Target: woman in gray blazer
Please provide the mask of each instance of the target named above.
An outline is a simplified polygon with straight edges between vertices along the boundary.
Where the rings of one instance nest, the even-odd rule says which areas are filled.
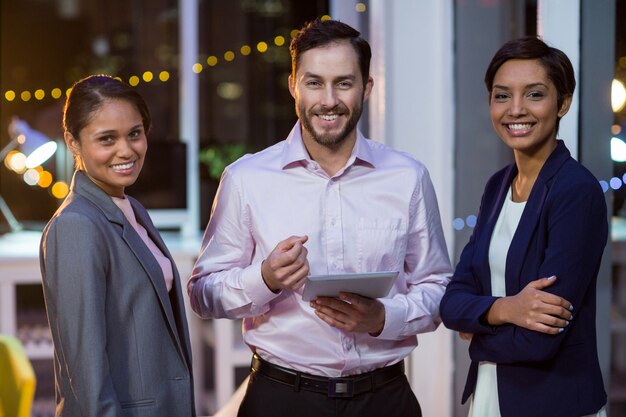
[[[98,75],[85,78],[74,85],[67,99],[64,111],[64,140],[75,158],[76,168],[69,195],[45,228],[40,249],[40,260],[47,314],[53,338],[56,388],[56,416],[110,417],[114,416],[169,417],[195,416],[194,406],[191,351],[180,280],[172,258],[143,206],[124,192],[125,188],[133,184],[140,173],[147,149],[147,135],[151,122],[148,108],[140,95],[126,84],[109,76]]]

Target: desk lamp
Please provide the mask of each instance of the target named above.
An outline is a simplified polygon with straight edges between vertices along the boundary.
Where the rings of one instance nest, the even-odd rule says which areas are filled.
[[[9,125],[8,129],[11,140],[7,145],[0,150],[0,160],[2,160],[13,150],[19,148],[25,157],[25,168],[34,168],[42,164],[46,161],[56,152],[57,146],[56,142],[50,139],[40,132],[33,129],[24,121],[15,117]],[[0,211],[7,221],[12,232],[23,229],[21,225],[14,216],[2,196],[0,194]]]

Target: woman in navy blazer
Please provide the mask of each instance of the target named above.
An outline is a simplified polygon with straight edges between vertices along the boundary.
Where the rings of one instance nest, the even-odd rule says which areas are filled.
[[[471,416],[557,417],[604,416],[606,399],[596,348],[596,280],[608,232],[606,203],[598,180],[572,157],[562,141],[557,140],[559,120],[568,112],[575,86],[574,73],[570,62],[564,53],[535,38],[521,38],[505,43],[493,58],[486,72],[485,81],[489,93],[491,119],[498,135],[513,151],[516,162],[496,173],[486,185],[475,229],[463,252],[440,306],[443,322],[449,328],[461,332],[461,337],[470,341],[469,352],[472,361],[462,399],[463,404],[472,395]]]
[[[40,259],[46,307],[54,344],[56,417],[189,417],[195,415],[193,389],[191,349],[180,280],[173,260],[143,205],[125,194],[125,189],[135,182],[141,170],[147,148],[147,135],[151,120],[146,104],[136,90],[110,76],[92,76],[75,83],[67,100],[64,113],[65,142],[75,157],[77,167],[68,196],[45,228],[42,239]]]

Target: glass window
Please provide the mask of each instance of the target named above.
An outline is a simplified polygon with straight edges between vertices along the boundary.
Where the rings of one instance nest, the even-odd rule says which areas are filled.
[[[9,0],[1,2],[0,43],[0,147],[10,143],[7,126],[17,116],[34,129],[59,142],[60,151],[42,167],[53,176],[52,183],[71,180],[72,162],[63,148],[61,121],[66,91],[76,80],[93,73],[104,73],[118,76],[138,89],[149,105],[153,118],[153,125],[145,168],[137,183],[129,192],[150,208],[182,208],[185,204],[185,163],[185,145],[179,142],[179,27],[178,2],[174,0],[137,1],[109,0]],[[328,1],[264,0],[212,0],[198,2],[199,34],[199,54],[196,69],[199,79],[201,207],[201,227],[206,226],[216,185],[224,165],[245,152],[258,150],[285,138],[296,119],[293,102],[287,87],[287,78],[291,69],[288,48],[292,31],[308,21],[328,13]],[[49,219],[61,200],[52,196],[51,187],[27,186],[21,175],[4,168],[0,169],[0,192],[18,220],[39,227]]]

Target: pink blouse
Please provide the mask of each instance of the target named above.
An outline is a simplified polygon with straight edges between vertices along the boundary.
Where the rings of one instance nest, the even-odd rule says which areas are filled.
[[[122,211],[129,222],[133,227],[151,252],[160,266],[162,270],[168,292],[171,290],[173,281],[173,269],[170,261],[160,250],[148,235],[146,229],[141,225],[137,223],[135,215],[129,200],[126,198],[111,197],[113,201]]]

